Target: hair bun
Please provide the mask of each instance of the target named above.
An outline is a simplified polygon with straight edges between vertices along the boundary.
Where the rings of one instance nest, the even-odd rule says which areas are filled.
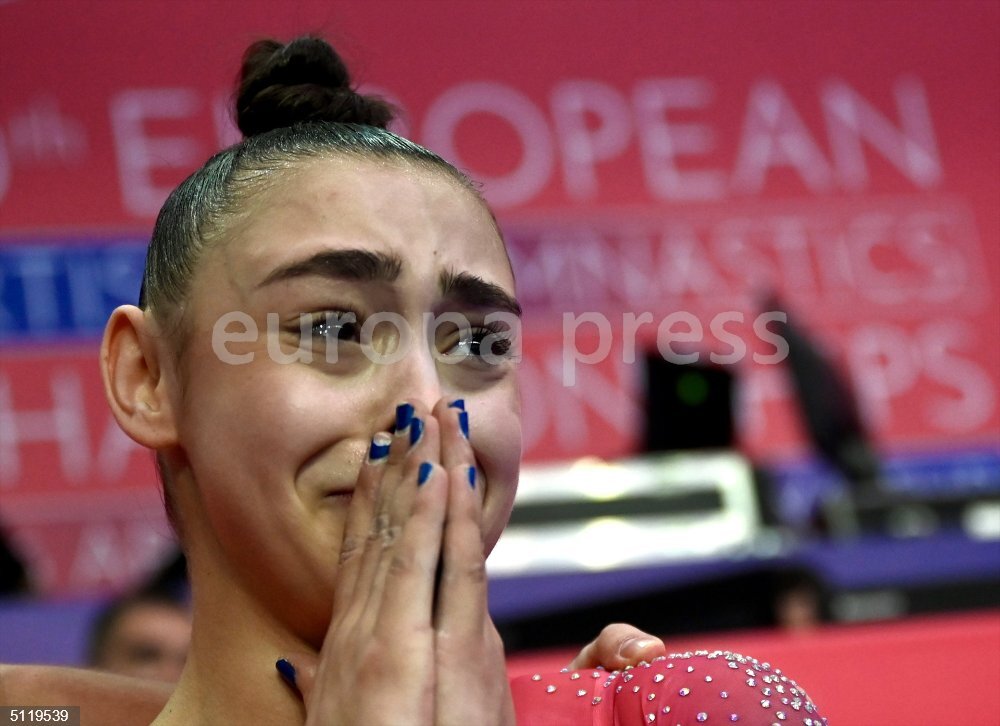
[[[271,39],[258,41],[250,46],[244,55],[236,97],[236,122],[245,138],[274,129],[309,121],[326,121],[361,124],[385,128],[393,117],[393,109],[388,103],[376,97],[361,95],[352,88],[350,74],[342,59],[326,41],[318,37],[304,36],[285,44]]]

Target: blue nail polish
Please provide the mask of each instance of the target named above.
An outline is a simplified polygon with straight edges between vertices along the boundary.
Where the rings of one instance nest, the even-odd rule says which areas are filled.
[[[433,465],[429,462],[421,462],[418,473],[418,486],[426,483],[429,479],[433,470]]]
[[[468,478],[469,484],[472,489],[475,489],[476,483],[476,470],[474,466],[470,466],[468,469]]]
[[[463,411],[459,413],[458,419],[461,432],[463,434],[464,438],[469,439],[469,418],[468,413],[463,410]]]
[[[447,405],[450,408],[455,408],[464,411],[465,409],[465,403],[464,399],[456,399]]]
[[[413,417],[410,426],[410,445],[413,446],[420,440],[424,429],[424,423],[419,417]]]
[[[290,686],[297,689],[296,678],[296,671],[293,665],[288,660],[281,658],[276,661],[275,666],[280,675],[285,681]]]
[[[410,425],[413,418],[414,408],[411,404],[404,403],[397,406],[396,413],[396,420],[395,433],[401,433]]]
[[[385,458],[389,455],[390,449],[390,443],[382,443],[374,437],[370,445],[369,456],[370,461],[377,461]]]

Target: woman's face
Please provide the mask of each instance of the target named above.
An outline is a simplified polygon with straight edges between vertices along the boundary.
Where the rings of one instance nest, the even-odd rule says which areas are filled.
[[[488,316],[515,308],[513,279],[504,247],[484,206],[474,195],[440,172],[411,166],[344,159],[313,161],[285,175],[251,201],[249,214],[227,228],[223,239],[208,248],[199,262],[185,315],[191,334],[179,361],[182,390],[175,395],[181,451],[190,475],[177,500],[186,545],[209,559],[216,576],[227,577],[274,613],[281,613],[304,638],[321,639],[326,627],[349,497],[374,431],[391,430],[396,405],[407,398],[432,406],[441,397],[465,399],[484,500],[484,547],[491,550],[510,514],[521,455],[519,401],[513,360],[502,356],[487,363],[474,354]],[[426,314],[459,313],[470,322],[472,341],[447,322],[428,335]],[[371,328],[370,342],[361,327],[376,314],[387,321]],[[399,337],[408,328],[410,341]]]

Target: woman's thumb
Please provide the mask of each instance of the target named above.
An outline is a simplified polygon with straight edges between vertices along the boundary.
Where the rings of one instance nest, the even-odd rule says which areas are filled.
[[[303,701],[307,700],[315,683],[318,660],[317,654],[307,653],[293,653],[277,660],[275,666],[278,673],[288,686],[298,693]]]

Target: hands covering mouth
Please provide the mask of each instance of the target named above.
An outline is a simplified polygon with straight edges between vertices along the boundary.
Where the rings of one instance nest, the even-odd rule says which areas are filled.
[[[394,433],[376,432],[346,512],[332,616],[321,654],[313,690],[306,702],[307,724],[396,722],[404,712],[411,723],[436,723],[444,713],[454,722],[498,726],[515,723],[502,643],[488,614],[481,491],[482,485],[469,438],[469,420],[462,401],[440,401],[432,410],[416,401],[398,406]],[[383,656],[390,648],[406,657],[387,659]],[[332,498],[348,497],[347,489],[331,492]]]

